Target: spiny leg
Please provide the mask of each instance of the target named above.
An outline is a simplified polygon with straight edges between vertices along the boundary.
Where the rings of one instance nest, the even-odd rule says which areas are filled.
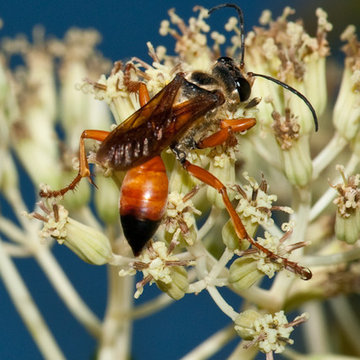
[[[240,240],[246,240],[259,250],[266,254],[269,260],[283,265],[287,269],[299,275],[306,280],[310,279],[312,275],[311,271],[307,268],[303,267],[296,263],[276,254],[264,247],[253,239],[247,232],[239,216],[232,205],[227,193],[225,185],[216,177],[206,170],[196,165],[190,163],[186,158],[186,154],[174,144],[171,148],[182,165],[190,174],[206,184],[217,190],[221,195],[228,213],[233,223],[235,231]],[[221,132],[218,138],[214,138],[209,141],[205,141],[205,144],[214,143],[213,139],[220,140],[223,136]],[[249,119],[240,119],[244,121]],[[216,144],[216,145],[221,144],[221,142]],[[218,132],[215,135],[220,133]]]
[[[91,139],[101,141],[105,140],[109,133],[108,131],[96,130],[84,130],[80,136],[79,147],[79,171],[77,175],[70,184],[63,188],[59,190],[50,191],[40,190],[39,195],[44,198],[48,198],[53,197],[62,196],[70,190],[74,190],[77,185],[83,177],[88,177],[90,182],[93,184],[89,167],[86,154],[85,147],[84,139]]]

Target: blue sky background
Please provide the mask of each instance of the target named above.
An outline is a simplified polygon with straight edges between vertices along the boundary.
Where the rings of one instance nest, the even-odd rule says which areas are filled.
[[[0,32],[1,36],[13,36],[19,33],[30,35],[34,25],[41,24],[45,26],[47,33],[61,38],[69,27],[95,28],[104,36],[99,48],[105,56],[112,60],[124,59],[135,56],[148,60],[146,43],[149,39],[155,45],[166,44],[170,53],[174,42],[169,38],[163,38],[158,33],[160,21],[167,17],[167,9],[173,7],[177,8],[177,13],[186,19],[191,15],[193,6],[197,4],[209,7],[219,4],[219,1],[164,1],[158,0],[146,1],[78,0],[68,1],[39,0],[25,1],[14,0],[0,2],[0,17],[4,22],[4,27]],[[133,359],[177,359],[219,329],[229,323],[227,317],[221,313],[205,293],[197,296],[190,295],[164,311],[147,319],[136,321],[134,325],[133,346]],[[32,259],[20,259],[16,262],[45,318],[68,359],[89,359],[95,352],[95,342],[71,316],[42,273]],[[294,7],[310,29],[315,29],[316,19],[314,13],[318,6],[331,10],[330,21],[335,23],[335,28],[330,39],[336,39],[345,27],[342,23],[356,23],[359,12],[354,10],[352,1],[301,0],[245,1],[236,2],[243,8],[245,16],[245,26],[247,30],[256,24],[262,10],[268,8],[273,11],[274,17],[280,14],[282,8],[287,5]],[[37,359],[42,358],[5,292],[3,285],[0,280],[0,359]],[[64,247],[56,246],[55,254],[76,287],[98,315],[102,317],[106,303],[106,268],[86,265]],[[230,10],[223,10],[211,19],[212,28],[222,31],[225,20],[232,14]],[[156,287],[146,288],[142,301],[148,297],[157,294]],[[227,348],[225,352],[215,356],[213,359],[224,359],[231,349]],[[233,297],[232,304],[235,308],[239,306],[239,298]],[[34,195],[30,194],[28,204],[34,203]],[[26,177],[23,180],[23,187],[29,187]],[[3,211],[7,211],[6,206],[0,202]],[[333,53],[338,54],[338,50],[334,48]]]

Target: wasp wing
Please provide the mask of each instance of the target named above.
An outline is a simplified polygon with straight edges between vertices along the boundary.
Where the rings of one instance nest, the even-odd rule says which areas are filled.
[[[114,170],[126,170],[138,165],[159,154],[167,147],[181,137],[192,124],[195,120],[204,115],[210,110],[223,103],[223,95],[216,92],[211,92],[203,89],[187,81],[182,74],[177,74],[173,81],[165,87],[147,103],[111,132],[101,145],[96,156],[97,161]],[[181,96],[188,100],[182,102],[176,103]]]

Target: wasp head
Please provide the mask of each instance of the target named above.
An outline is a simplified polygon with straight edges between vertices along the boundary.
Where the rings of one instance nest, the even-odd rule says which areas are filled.
[[[212,69],[211,73],[207,73],[196,71],[191,74],[190,80],[200,86],[205,88],[218,89],[224,92],[228,98],[233,98],[235,93],[240,102],[244,102],[250,97],[251,91],[251,86],[248,80],[244,76],[241,70],[232,58],[228,57],[220,57],[215,63]]]
[[[222,84],[226,92],[229,94],[237,91],[240,101],[243,102],[247,100],[250,96],[251,92],[251,88],[250,84],[247,80],[242,73],[240,68],[236,64],[232,58],[228,57],[220,57],[216,62],[213,68],[212,73]]]

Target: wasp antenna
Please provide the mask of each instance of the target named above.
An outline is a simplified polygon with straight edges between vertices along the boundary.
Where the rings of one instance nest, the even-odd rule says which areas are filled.
[[[228,7],[233,8],[237,11],[239,19],[240,29],[241,49],[240,68],[243,69],[244,67],[244,63],[245,43],[244,20],[243,11],[238,5],[230,3],[225,3],[216,6],[210,9],[208,12],[209,15],[215,11],[221,8]]]
[[[310,110],[313,116],[315,127],[315,131],[318,131],[318,120],[315,109],[314,108],[308,99],[301,93],[294,88],[287,84],[279,80],[274,78],[267,75],[259,74],[251,72],[248,72],[247,75],[251,77],[261,77],[271,81],[277,84],[290,91],[296,95],[303,100]]]

